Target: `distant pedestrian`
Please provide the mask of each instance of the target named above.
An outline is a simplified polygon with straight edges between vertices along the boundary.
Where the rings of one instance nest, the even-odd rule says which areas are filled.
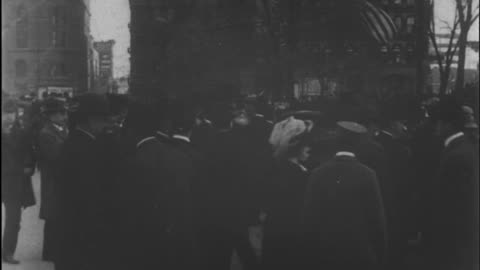
[[[304,257],[297,269],[328,269],[332,270],[347,269],[382,269],[386,255],[386,235],[385,216],[382,199],[378,182],[375,172],[358,161],[355,152],[355,140],[350,139],[367,132],[366,128],[358,124],[349,122],[339,122],[340,132],[336,155],[332,160],[314,170],[308,181],[303,215],[302,236],[302,247],[301,251]]]
[[[58,248],[58,235],[57,214],[58,201],[57,186],[60,179],[61,160],[60,160],[62,148],[68,134],[66,125],[67,117],[66,110],[64,102],[53,99],[47,99],[42,106],[42,111],[47,120],[40,132],[37,139],[38,145],[38,162],[41,175],[41,197],[40,218],[45,220],[44,233],[43,259],[47,261],[55,261]]]
[[[33,162],[33,148],[32,141],[28,133],[18,120],[17,109],[15,102],[11,100],[2,107],[2,202],[5,207],[5,225],[3,238],[2,257],[2,261],[9,264],[18,264],[19,262],[14,257],[15,252],[19,235],[22,210],[35,204],[31,179],[35,166]]]

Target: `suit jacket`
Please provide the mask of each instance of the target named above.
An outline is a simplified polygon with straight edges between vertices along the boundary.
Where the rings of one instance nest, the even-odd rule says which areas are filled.
[[[58,204],[56,196],[56,182],[61,181],[59,178],[60,170],[60,157],[63,144],[67,137],[67,132],[66,127],[64,130],[60,130],[49,121],[41,130],[38,137],[38,163],[41,174],[41,197],[40,218],[45,219],[55,216],[55,208]]]
[[[354,158],[339,156],[314,170],[308,181],[303,216],[304,247],[306,256],[306,265],[317,266],[316,270],[327,262],[330,266],[346,262],[362,264],[373,267],[384,262],[386,250],[386,238],[385,217],[381,194],[375,172],[362,164]]]
[[[11,134],[4,134],[2,131],[2,202],[20,204],[24,207],[35,205],[35,200],[30,175],[24,175],[24,168],[30,168],[33,170],[35,166],[33,162],[34,157],[32,141],[27,131],[19,126],[13,126]]]
[[[439,256],[450,263],[465,263],[465,261],[472,262],[473,250],[478,244],[478,149],[475,149],[473,145],[465,136],[461,136],[450,143],[443,151],[436,181],[431,187],[430,191],[432,195],[430,205],[430,224],[428,232],[430,233],[430,246],[437,257]]]

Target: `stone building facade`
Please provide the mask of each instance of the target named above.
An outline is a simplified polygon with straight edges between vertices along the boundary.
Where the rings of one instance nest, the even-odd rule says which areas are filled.
[[[2,0],[2,89],[7,92],[20,95],[26,93],[50,91],[76,93],[88,91],[91,87],[90,79],[93,75],[91,54],[89,48],[92,41],[90,33],[90,7],[89,0]]]
[[[294,91],[299,94],[321,95],[338,92],[355,92],[373,96],[388,96],[392,93],[418,93],[424,91],[428,65],[427,61],[428,43],[426,32],[428,26],[426,5],[428,0],[373,0],[369,1],[387,12],[400,30],[394,42],[381,46],[373,40],[349,17],[342,14],[333,16],[332,7],[343,5],[347,1],[333,0],[295,1],[295,11],[291,12],[291,1],[278,0],[278,13],[264,17],[260,5],[263,1],[194,1],[180,0],[170,1],[130,0],[131,16],[131,86],[134,93],[165,93],[176,89],[207,90],[215,85],[234,84],[244,93],[257,93],[266,89],[277,98],[292,96]],[[305,88],[311,86],[320,87],[319,91]],[[267,20],[278,22],[268,26]],[[343,22],[336,17],[343,17]]]

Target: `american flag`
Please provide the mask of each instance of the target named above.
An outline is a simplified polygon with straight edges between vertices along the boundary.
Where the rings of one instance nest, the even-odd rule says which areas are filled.
[[[361,20],[362,25],[375,40],[382,45],[387,44],[394,40],[397,33],[397,29],[394,22],[389,15],[385,11],[380,8],[375,6],[367,1],[360,1],[359,4]]]

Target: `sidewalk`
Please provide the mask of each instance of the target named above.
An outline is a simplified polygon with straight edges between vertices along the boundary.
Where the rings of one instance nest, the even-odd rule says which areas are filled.
[[[35,196],[37,203],[36,205],[25,210],[22,215],[21,229],[20,230],[17,251],[15,255],[16,259],[21,261],[21,265],[10,265],[2,263],[2,269],[7,270],[54,270],[53,264],[44,262],[41,261],[41,257],[43,238],[43,230],[44,222],[39,219],[40,181],[39,173],[37,172],[33,177],[33,185]],[[2,203],[2,239],[3,241],[4,218],[5,209]]]

